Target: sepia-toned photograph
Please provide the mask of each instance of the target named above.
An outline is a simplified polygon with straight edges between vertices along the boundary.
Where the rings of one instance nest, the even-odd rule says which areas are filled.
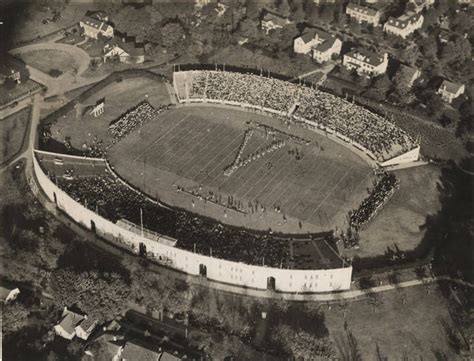
[[[473,361],[474,351],[474,0],[0,0],[0,260],[1,330],[0,361]]]

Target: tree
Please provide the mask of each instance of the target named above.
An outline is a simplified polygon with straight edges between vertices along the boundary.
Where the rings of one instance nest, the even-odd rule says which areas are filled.
[[[330,23],[334,20],[334,6],[331,4],[325,4],[327,5],[322,5],[320,12],[320,18],[323,22]]]
[[[277,5],[277,10],[281,15],[286,17],[289,16],[290,12],[290,7],[288,3],[288,0],[278,0]]]
[[[438,48],[437,44],[437,40],[433,37],[425,37],[427,38],[422,38],[419,40],[418,45],[421,49],[422,54],[425,58],[430,59],[430,62],[437,58]]]
[[[327,360],[336,359],[336,351],[334,345],[330,339],[326,337],[322,338],[318,338],[311,334],[304,331],[294,329],[288,325],[282,324],[276,328],[272,334],[274,341],[278,342],[285,351],[297,359],[311,360],[318,358],[323,358]]]
[[[245,38],[249,38],[249,41],[253,41],[259,38],[260,37],[260,33],[258,29],[258,23],[250,18],[246,18],[240,22],[239,25],[238,31],[239,35]]]
[[[455,39],[444,46],[441,51],[441,55],[440,60],[446,63],[449,63],[455,60],[463,61],[470,58],[472,49],[469,40],[459,36],[456,36]]]
[[[113,318],[127,308],[126,302],[128,298],[130,291],[128,287],[119,275],[115,273],[100,276],[97,271],[82,272],[78,273],[68,269],[64,269],[54,271],[51,276],[51,283],[55,299],[62,306],[70,306],[75,304],[84,312],[102,322]]]
[[[186,34],[184,29],[180,23],[176,22],[169,22],[163,26],[160,30],[162,38],[162,46],[169,48],[182,48],[186,38]]]

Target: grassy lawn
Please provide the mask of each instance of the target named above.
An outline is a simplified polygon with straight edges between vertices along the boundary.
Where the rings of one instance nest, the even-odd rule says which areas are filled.
[[[26,140],[27,131],[30,118],[30,107],[26,107],[18,112],[11,115],[6,118],[0,120],[1,149],[0,160],[0,164],[4,164],[8,162],[20,152]]]
[[[57,140],[63,142],[67,136],[70,136],[73,147],[81,150],[84,143],[91,144],[94,138],[99,140],[103,140],[105,144],[109,144],[112,139],[111,133],[108,131],[108,127],[111,122],[144,99],[146,94],[148,94],[148,100],[152,105],[157,106],[161,104],[170,104],[169,96],[164,83],[141,77],[139,78],[125,79],[121,82],[116,82],[95,93],[92,97],[83,102],[78,104],[76,108],[52,125],[51,130],[53,137]],[[94,105],[96,101],[105,97],[105,112],[96,119],[85,110],[89,106]]]
[[[53,50],[40,50],[38,51],[33,51],[22,54],[21,55],[22,60],[27,64],[41,71],[54,77],[58,77],[50,72],[56,70],[60,72],[59,76],[68,72],[77,72],[77,65],[73,57],[69,54],[65,52]]]
[[[440,170],[435,166],[427,165],[418,167],[401,170],[395,172],[396,177],[400,180],[400,188],[367,227],[360,232],[360,248],[356,254],[362,257],[384,254],[388,246],[393,249],[395,244],[402,250],[411,250],[417,246],[425,234],[424,226],[427,216],[436,214],[439,209],[439,193],[437,189],[437,180],[440,175]]]
[[[346,318],[343,317],[343,311],[338,305],[333,305],[329,311],[325,306],[325,323],[341,354],[347,354],[348,350],[347,336],[343,326],[346,320],[347,329],[351,331],[355,339],[362,360],[379,360],[376,355],[376,349],[378,345],[381,355],[389,360],[401,360],[405,354],[408,360],[458,360],[457,356],[449,346],[443,322],[450,324],[450,316],[448,310],[448,303],[442,295],[437,286],[433,286],[429,295],[423,287],[416,287],[391,291],[381,294],[382,305],[374,309],[367,300],[349,303],[346,312]],[[445,355],[447,358],[437,358],[436,355]],[[405,298],[405,304],[401,301]]]

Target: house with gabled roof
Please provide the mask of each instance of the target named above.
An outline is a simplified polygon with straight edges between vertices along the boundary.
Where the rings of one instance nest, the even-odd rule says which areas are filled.
[[[80,20],[79,24],[85,36],[89,38],[96,39],[101,35],[106,38],[111,38],[114,34],[114,28],[104,19],[108,19],[102,12],[98,12],[90,15],[86,15]]]
[[[423,11],[424,9],[428,9],[432,6],[434,5],[435,0],[409,0],[409,1],[406,7],[407,10],[411,10],[418,13],[419,12]]]
[[[7,304],[14,301],[18,296],[20,293],[20,291],[18,287],[11,287],[7,286],[3,283],[0,287],[0,299],[3,304]]]
[[[407,89],[411,88],[416,80],[417,79],[421,76],[421,73],[419,69],[404,64],[400,64],[399,68],[395,77],[395,78],[400,80],[401,85]]]
[[[461,83],[457,83],[446,80],[444,80],[438,90],[438,94],[440,94],[443,100],[449,103],[452,103],[452,101],[464,93],[465,89],[465,85]]]
[[[294,40],[294,52],[302,54],[310,54],[317,62],[322,63],[328,61],[335,54],[339,54],[343,43],[337,38],[326,32],[316,29],[308,29],[299,37]]]
[[[366,6],[360,5],[353,3],[349,3],[346,8],[346,13],[351,19],[355,20],[359,23],[365,22],[374,26],[378,26],[380,22],[381,13],[380,11]]]
[[[280,15],[271,12],[265,11],[265,13],[261,21],[261,27],[266,33],[267,34],[272,30],[276,29],[280,29],[287,25],[291,23],[288,19]]]
[[[122,36],[116,36],[105,44],[103,50],[103,61],[106,62],[114,57],[118,58],[120,62],[129,63],[143,63],[145,60],[145,52],[144,47],[135,42],[135,38],[130,38],[124,35]]]
[[[421,28],[423,24],[424,18],[422,14],[411,11],[409,11],[397,18],[390,17],[383,27],[384,32],[395,35],[399,36],[405,39],[415,31]]]
[[[76,334],[76,327],[81,323],[84,318],[84,316],[77,313],[69,310],[65,307],[62,314],[62,318],[60,323],[54,326],[54,330],[56,334],[64,338],[69,340],[73,339]]]
[[[79,325],[75,327],[76,336],[84,340],[87,340],[90,336],[94,330],[98,323],[98,320],[93,318],[86,315],[85,314],[83,321],[79,323]]]
[[[377,76],[385,73],[387,69],[388,63],[388,53],[381,55],[363,48],[357,48],[352,50],[348,53],[344,55],[343,60],[343,66],[350,70],[356,70],[359,75]]]

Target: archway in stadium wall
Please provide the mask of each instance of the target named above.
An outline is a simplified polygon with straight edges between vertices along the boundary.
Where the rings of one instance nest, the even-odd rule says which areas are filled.
[[[276,281],[274,277],[268,277],[267,280],[267,290],[272,290],[273,292],[276,288]]]
[[[142,257],[146,256],[147,253],[146,246],[144,243],[140,242],[139,245],[139,256],[143,256]]]
[[[96,231],[96,226],[94,221],[92,219],[91,222],[91,230],[95,235]]]
[[[57,205],[57,197],[55,192],[53,192],[54,203]]]
[[[200,264],[199,267],[199,275],[203,277],[207,277],[207,266],[203,264]]]

